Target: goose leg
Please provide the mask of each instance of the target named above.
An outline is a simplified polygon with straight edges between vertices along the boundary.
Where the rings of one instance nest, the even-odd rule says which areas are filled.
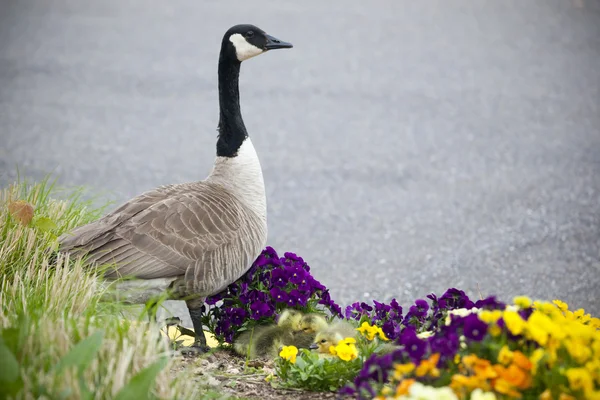
[[[202,308],[204,301],[203,297],[198,299],[188,300],[186,302],[190,315],[193,324],[195,335],[195,340],[192,346],[186,349],[185,348],[185,353],[196,353],[198,354],[205,353],[210,350],[206,343],[206,339],[201,321],[201,318],[203,314],[203,308]]]

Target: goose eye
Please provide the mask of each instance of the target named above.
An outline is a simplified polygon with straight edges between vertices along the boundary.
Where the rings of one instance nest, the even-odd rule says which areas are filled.
[[[245,37],[248,38],[252,38],[254,36],[254,32],[252,31],[248,31],[247,33],[246,31]]]
[[[324,339],[319,342],[323,343],[326,343],[326,340]]]
[[[303,331],[306,332],[310,331],[310,328],[304,328]]]

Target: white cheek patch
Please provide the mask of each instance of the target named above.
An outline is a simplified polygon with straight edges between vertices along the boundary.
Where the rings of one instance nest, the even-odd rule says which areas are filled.
[[[232,35],[231,35],[229,39],[233,44],[236,50],[236,56],[239,61],[243,61],[263,53],[263,50],[247,42],[245,38],[241,34],[237,33]]]

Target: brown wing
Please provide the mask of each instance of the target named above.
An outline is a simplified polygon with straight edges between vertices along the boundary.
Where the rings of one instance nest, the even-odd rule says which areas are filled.
[[[235,198],[218,186],[200,182],[191,187],[166,187],[162,193],[151,192],[134,199],[103,219],[74,231],[73,236],[61,238],[61,250],[87,253],[89,261],[100,264],[117,263],[117,275],[149,279],[153,278],[181,276],[185,274],[187,269],[194,266],[212,252],[237,238],[242,223],[244,210]]]

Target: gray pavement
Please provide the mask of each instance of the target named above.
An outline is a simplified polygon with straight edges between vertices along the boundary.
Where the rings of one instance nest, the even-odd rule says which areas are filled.
[[[35,179],[53,171],[64,185],[86,185],[94,192],[120,202],[157,185],[203,179],[212,165],[218,118],[216,64],[221,36],[232,24],[249,22],[295,45],[294,49],[260,56],[243,64],[241,82],[242,107],[247,127],[261,158],[268,192],[270,244],[280,252],[293,251],[303,256],[339,302],[397,297],[404,305],[429,293],[459,286],[472,294],[497,294],[505,300],[520,293],[543,299],[559,298],[600,315],[600,260],[600,4],[598,0],[449,0],[352,2],[344,1],[210,1],[36,0],[2,0],[0,6],[0,180],[3,185],[15,178],[17,166]]]

